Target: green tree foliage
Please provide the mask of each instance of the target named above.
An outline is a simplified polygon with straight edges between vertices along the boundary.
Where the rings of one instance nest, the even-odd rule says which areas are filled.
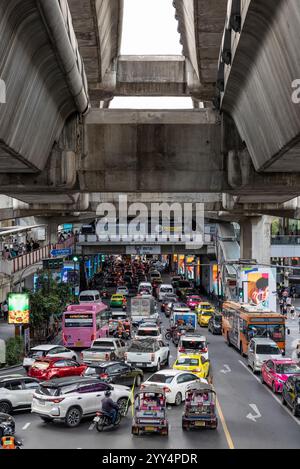
[[[60,315],[68,303],[69,305],[73,300],[69,286],[66,284],[58,282],[52,278],[51,273],[47,272],[44,272],[40,274],[38,281],[38,290],[35,292],[30,292],[31,326],[31,330],[36,338],[43,339],[47,337],[51,320],[57,315]]]
[[[6,342],[6,361],[7,365],[12,366],[21,363],[23,356],[24,350],[24,346],[23,339],[20,337],[16,337],[12,338],[9,338]]]

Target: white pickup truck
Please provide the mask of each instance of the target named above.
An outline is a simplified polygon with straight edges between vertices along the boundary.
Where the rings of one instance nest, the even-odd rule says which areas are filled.
[[[169,363],[170,348],[166,345],[160,340],[150,338],[148,339],[136,340],[132,341],[125,355],[125,363],[141,368],[153,368],[158,371],[160,370],[162,365],[168,365]]]
[[[88,364],[95,362],[112,360],[123,359],[127,348],[126,343],[122,339],[112,338],[103,338],[95,340],[90,348],[85,350],[81,354],[81,358],[83,362]]]

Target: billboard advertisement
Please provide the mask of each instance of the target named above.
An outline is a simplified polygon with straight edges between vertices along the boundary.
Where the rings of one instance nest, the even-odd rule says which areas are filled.
[[[276,302],[276,269],[270,268],[260,267],[243,268],[241,278],[243,292],[244,302],[250,304],[254,305],[263,309],[270,310],[276,312],[277,307]]]
[[[29,293],[10,293],[8,296],[8,320],[9,324],[17,324],[15,325],[29,324]]]

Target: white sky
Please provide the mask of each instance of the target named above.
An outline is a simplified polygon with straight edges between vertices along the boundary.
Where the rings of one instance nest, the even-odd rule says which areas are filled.
[[[182,55],[182,46],[179,41],[180,37],[177,28],[178,24],[175,18],[175,10],[172,4],[172,0],[125,0],[124,5],[123,30],[121,50],[121,54],[128,55],[165,55],[169,54]]]
[[[172,0],[125,0],[124,5],[123,32],[122,31],[121,55],[182,55],[182,46],[179,41],[180,37],[177,30],[178,24],[175,18],[175,10],[172,4]],[[110,104],[110,108],[152,109],[172,109],[189,108],[193,107],[191,98],[169,97],[165,97],[159,98],[153,97],[115,97]]]

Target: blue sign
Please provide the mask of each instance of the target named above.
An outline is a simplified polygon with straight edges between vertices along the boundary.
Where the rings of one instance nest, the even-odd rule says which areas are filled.
[[[72,254],[72,250],[71,248],[67,248],[65,249],[61,249],[51,250],[50,254],[54,257],[64,256],[68,256]]]

